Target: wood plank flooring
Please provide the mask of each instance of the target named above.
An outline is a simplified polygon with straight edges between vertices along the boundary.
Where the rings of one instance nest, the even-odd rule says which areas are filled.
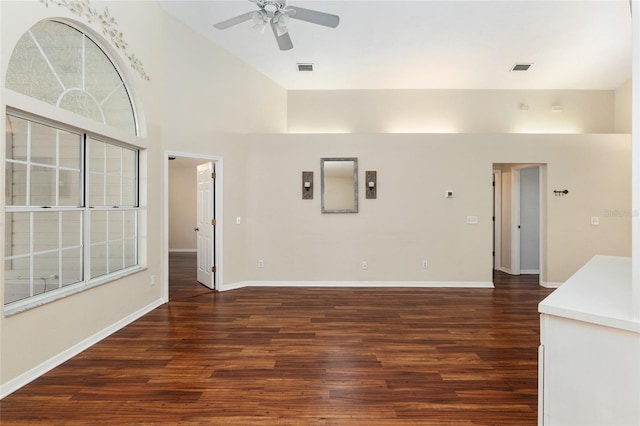
[[[1,401],[1,425],[28,424],[48,425],[123,424],[308,425],[535,425],[537,416],[537,347],[539,343],[539,318],[536,304],[551,292],[537,286],[537,276],[513,277],[496,272],[494,289],[249,288],[222,293],[213,292],[195,282],[195,257],[182,254],[170,256],[170,303],[160,307]]]

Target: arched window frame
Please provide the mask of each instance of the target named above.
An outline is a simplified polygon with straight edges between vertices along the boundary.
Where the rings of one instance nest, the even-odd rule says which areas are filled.
[[[5,131],[2,135],[7,143],[7,118],[23,120],[67,133],[78,135],[81,141],[82,163],[80,167],[82,171],[82,202],[80,206],[14,206],[7,202],[6,194],[9,183],[5,178],[5,214],[42,212],[43,207],[48,212],[60,214],[61,211],[80,211],[82,216],[82,244],[83,249],[82,272],[82,279],[71,284],[62,285],[55,289],[33,294],[20,300],[7,299],[8,289],[10,285],[6,268],[8,254],[6,247],[7,227],[5,227],[4,298],[4,315],[11,315],[129,275],[143,269],[141,253],[147,251],[141,244],[141,232],[142,224],[140,212],[141,199],[140,182],[140,162],[145,162],[146,141],[135,134],[98,122],[6,88],[4,80],[2,90],[6,106],[4,123]],[[101,173],[93,173],[88,165],[88,147],[92,144],[100,144],[122,150],[128,154],[134,152],[135,162],[135,202],[131,205],[89,205],[91,175],[97,175]],[[123,235],[122,241],[135,241],[135,262],[118,269],[98,271],[91,269],[92,250],[101,244],[91,240],[93,228],[91,217],[99,213],[105,215],[120,214],[126,211],[135,214],[134,235]],[[96,33],[79,24],[60,19],[49,20],[70,26],[82,33],[96,44],[114,67],[123,81],[130,100],[135,124],[135,133],[139,133],[140,125],[132,91],[128,82],[134,80],[125,72],[126,68],[120,65],[117,55],[110,54],[106,45]],[[33,266],[29,280],[30,289],[34,289],[34,283],[43,277],[33,276]],[[5,164],[12,162],[5,151],[2,158]],[[59,274],[47,274],[48,278]]]

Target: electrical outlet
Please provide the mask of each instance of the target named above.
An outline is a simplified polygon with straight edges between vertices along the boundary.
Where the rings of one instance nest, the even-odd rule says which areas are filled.
[[[591,225],[599,225],[599,217],[591,217]]]
[[[151,286],[155,286],[155,275],[151,275],[150,278],[150,282]]]
[[[368,265],[367,261],[362,261],[362,270],[366,270],[368,269]]]
[[[428,267],[428,262],[427,260],[423,260],[422,263],[422,267],[423,269],[427,269]]]
[[[241,224],[241,217],[239,216],[237,217],[236,218],[236,224],[239,225]]]
[[[264,268],[264,260],[258,260],[258,267],[260,268]]]

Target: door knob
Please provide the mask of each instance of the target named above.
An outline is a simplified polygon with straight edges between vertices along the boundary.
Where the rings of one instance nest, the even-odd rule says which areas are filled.
[[[195,226],[194,231],[198,232],[196,231],[199,231],[199,229],[200,228],[196,227]]]

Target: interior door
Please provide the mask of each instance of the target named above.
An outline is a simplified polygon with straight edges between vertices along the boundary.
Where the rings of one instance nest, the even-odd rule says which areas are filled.
[[[197,166],[197,226],[195,229],[197,233],[197,281],[212,289],[215,289],[214,246],[215,235],[214,232],[215,223],[214,212],[214,174],[212,161]]]

